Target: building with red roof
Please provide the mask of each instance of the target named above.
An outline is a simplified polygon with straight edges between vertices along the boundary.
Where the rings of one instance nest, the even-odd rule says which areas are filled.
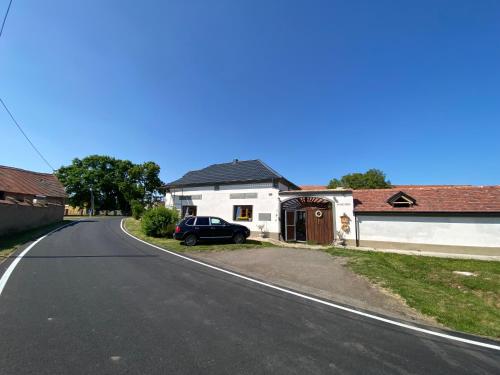
[[[49,224],[62,220],[64,212],[64,204],[66,196],[65,189],[55,175],[24,170],[22,169],[4,166],[0,166],[0,236]]]

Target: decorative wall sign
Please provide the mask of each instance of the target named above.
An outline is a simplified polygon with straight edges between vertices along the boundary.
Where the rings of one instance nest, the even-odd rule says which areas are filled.
[[[345,233],[349,233],[350,231],[350,222],[351,220],[349,216],[344,213],[340,218],[341,222],[341,228]]]
[[[317,218],[321,218],[323,216],[323,212],[321,210],[317,210],[315,211],[315,215]]]

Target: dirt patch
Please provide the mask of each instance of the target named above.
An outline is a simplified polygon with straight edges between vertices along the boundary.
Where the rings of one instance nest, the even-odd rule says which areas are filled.
[[[366,279],[352,272],[346,265],[346,259],[341,257],[334,257],[321,251],[293,248],[261,248],[214,252],[190,252],[191,256],[234,271],[268,281],[272,283],[337,302],[364,309],[401,319],[428,324],[437,325],[434,320],[419,313],[405,304],[401,297],[395,295],[384,289],[372,284]]]

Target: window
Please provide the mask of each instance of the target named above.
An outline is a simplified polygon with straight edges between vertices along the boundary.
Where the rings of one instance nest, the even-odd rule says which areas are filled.
[[[0,191],[0,200],[5,200],[5,192],[4,191]]]
[[[184,223],[187,225],[192,226],[194,224],[195,218],[193,217],[191,218],[190,218]]]
[[[188,216],[196,216],[197,214],[197,206],[187,205],[186,206],[182,206],[182,211],[181,213],[183,218],[187,217]]]
[[[396,207],[412,207],[415,203],[416,205],[416,200],[410,196],[403,192],[398,192],[398,193],[390,197],[387,201],[391,206]]]
[[[237,205],[239,206],[234,206],[233,215],[233,219],[236,221],[252,221],[253,215],[253,206],[249,205]]]
[[[196,225],[198,226],[198,225],[202,226],[205,225],[209,225],[209,218],[207,217],[198,217],[196,221]]]
[[[225,223],[222,219],[213,217],[209,219],[211,220],[210,221],[211,225],[224,225]]]
[[[216,191],[220,190],[220,185],[216,184],[218,185],[214,185],[214,190]]]

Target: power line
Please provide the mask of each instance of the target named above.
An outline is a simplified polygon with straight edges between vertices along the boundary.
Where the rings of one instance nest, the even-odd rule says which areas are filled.
[[[46,164],[50,167],[53,172],[56,170],[52,167],[52,166],[36,147],[27,135],[23,130],[10,111],[2,99],[0,97],[0,101],[4,108],[7,112],[14,123],[32,147]]]
[[[50,169],[54,172],[55,170],[52,166],[37,148],[30,139],[16,120],[6,105],[4,101],[0,97],[0,101],[6,111],[9,115],[12,120],[19,130],[23,135],[32,147],[44,162],[48,165]],[[13,0],[10,0],[5,14],[2,23],[0,30],[0,38],[1,38],[10,9],[12,4]]]
[[[32,147],[41,158],[49,167],[53,172],[55,171],[53,167],[52,166],[36,147],[13,116],[11,112],[6,105],[4,101],[0,97],[0,101],[6,111],[9,115],[12,120],[19,130],[23,135]],[[0,37],[1,39],[6,22],[9,13],[13,0],[10,0],[6,11],[4,16],[0,30]]]
[[[10,0],[9,4],[3,19],[2,25],[0,29],[0,38],[1,38],[4,28],[6,22],[11,6],[13,0]]]

